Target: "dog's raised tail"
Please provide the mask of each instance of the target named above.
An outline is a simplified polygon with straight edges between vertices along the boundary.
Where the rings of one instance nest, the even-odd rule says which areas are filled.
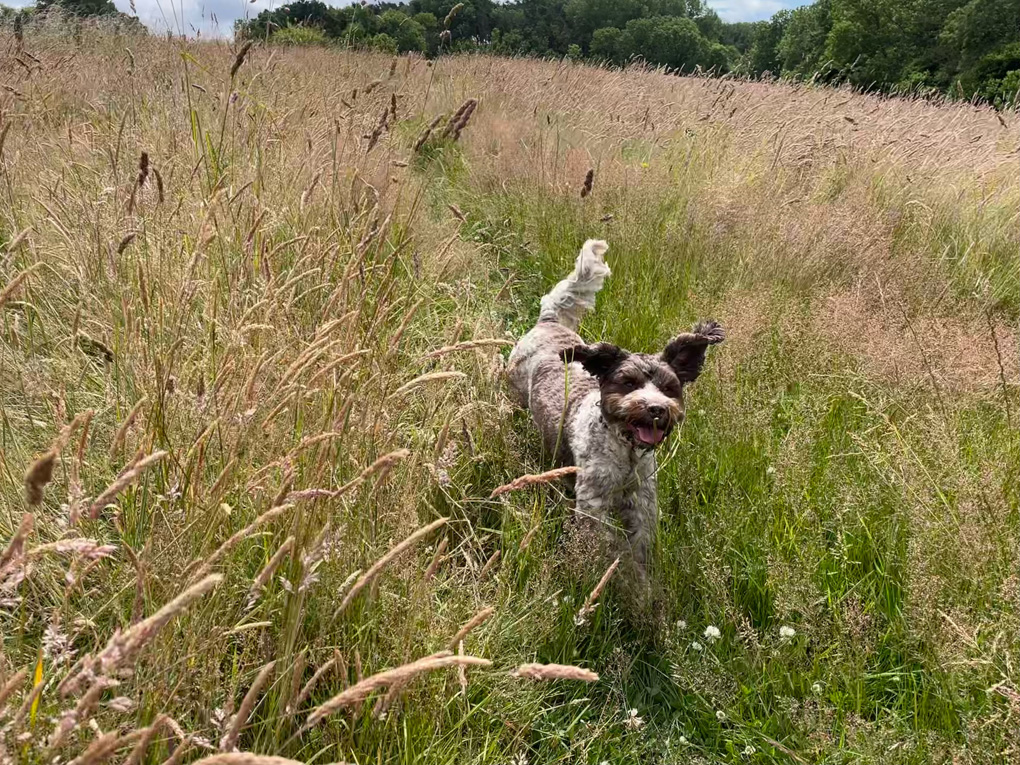
[[[606,277],[612,272],[603,258],[609,247],[606,242],[601,240],[586,240],[577,258],[574,270],[541,299],[539,322],[555,321],[576,332],[585,312],[595,305],[596,294],[601,288]]]

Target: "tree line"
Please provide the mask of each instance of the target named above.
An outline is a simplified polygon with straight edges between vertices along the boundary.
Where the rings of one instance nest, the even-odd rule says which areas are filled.
[[[415,51],[434,57],[444,46],[451,51],[485,50],[504,55],[554,56],[622,64],[638,59],[677,70],[737,75],[754,78],[795,78],[835,84],[848,83],[864,90],[907,93],[940,93],[961,99],[982,99],[1000,106],[1016,106],[1020,87],[1020,0],[820,0],[793,10],[780,11],[767,21],[726,23],[701,0],[511,0],[502,4],[487,0],[465,0],[450,20],[448,42],[444,42],[444,23],[455,3],[451,0],[411,0],[407,2],[331,7],[317,0],[299,0],[238,24],[239,35],[293,43],[334,41],[397,53]]]

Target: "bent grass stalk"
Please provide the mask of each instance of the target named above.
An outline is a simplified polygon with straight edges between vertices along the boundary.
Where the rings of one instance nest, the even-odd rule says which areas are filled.
[[[597,601],[609,580],[617,569],[620,563],[620,558],[616,558],[603,575],[595,587],[588,596],[585,602],[577,614],[576,620],[583,621],[589,614],[594,612],[598,604]]]
[[[134,483],[145,469],[166,457],[168,453],[164,451],[157,451],[147,457],[137,460],[130,469],[126,470],[116,481],[105,489],[93,502],[89,508],[89,516],[94,519],[98,517],[102,510],[108,506],[122,492]]]
[[[568,680],[587,682],[595,682],[599,680],[599,674],[584,668],[571,665],[529,663],[520,665],[517,669],[512,672],[513,676],[538,681],[545,681]]]
[[[384,671],[371,676],[346,689],[315,709],[309,716],[305,726],[305,730],[316,724],[326,717],[345,707],[353,706],[364,701],[375,691],[398,684],[405,685],[418,675],[422,673],[455,666],[489,667],[493,663],[480,657],[444,655],[428,657],[390,670]]]
[[[417,530],[404,540],[392,548],[370,567],[355,583],[345,597],[336,611],[335,616],[340,615],[365,587],[394,560],[407,550],[437,529],[445,525],[450,519],[443,517]]]
[[[486,607],[480,611],[461,627],[449,642],[448,647],[451,650],[455,649],[471,631],[485,622],[495,613],[495,609],[491,607]]]
[[[455,371],[440,372],[428,373],[415,378],[396,389],[390,396],[390,399],[396,399],[421,386],[433,382],[444,382],[452,380],[458,380],[467,378],[466,373]]]
[[[42,263],[37,263],[18,273],[14,277],[0,292],[0,310],[15,293],[24,283],[30,275],[34,273],[41,268]],[[13,251],[13,246],[7,251]],[[27,235],[27,230],[23,233]]]
[[[520,476],[509,483],[498,487],[492,491],[489,498],[493,499],[507,493],[538,485],[549,484],[570,475],[576,475],[578,471],[577,466],[568,466],[555,469],[538,474],[531,474]]]
[[[230,724],[221,741],[219,749],[223,752],[231,752],[235,747],[242,728],[248,720],[255,705],[258,695],[274,670],[276,662],[272,661],[262,667],[243,699],[239,709],[232,718]]]

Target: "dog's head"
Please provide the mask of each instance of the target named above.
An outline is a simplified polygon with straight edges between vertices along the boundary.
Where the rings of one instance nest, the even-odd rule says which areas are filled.
[[[689,333],[684,333],[673,339],[659,355],[631,353],[611,344],[580,345],[565,349],[559,354],[565,362],[578,362],[600,383],[602,411],[608,422],[639,448],[652,449],[662,443],[672,430],[684,417],[684,385],[697,379],[703,367],[708,346],[722,342],[725,336],[723,328],[714,321],[698,323]]]

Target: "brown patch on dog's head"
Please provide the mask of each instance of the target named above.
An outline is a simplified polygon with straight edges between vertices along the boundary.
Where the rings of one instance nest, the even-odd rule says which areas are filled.
[[[682,334],[672,341],[661,355],[634,354],[607,343],[575,346],[560,352],[564,362],[579,362],[599,382],[601,393],[601,406],[608,423],[615,426],[637,447],[655,449],[684,417],[683,385],[696,379],[702,368],[707,346],[724,340],[724,330],[714,322],[706,322],[695,326],[691,333]]]

